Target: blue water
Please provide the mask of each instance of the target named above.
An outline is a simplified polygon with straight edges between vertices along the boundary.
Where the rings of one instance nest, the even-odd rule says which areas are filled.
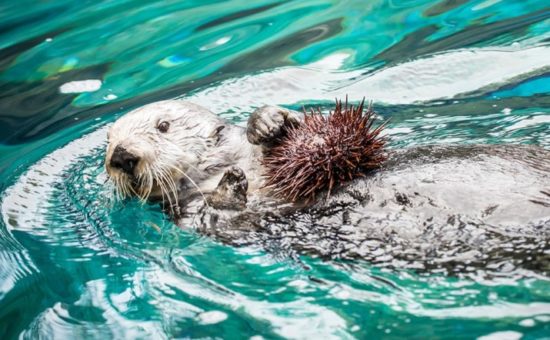
[[[529,339],[550,337],[550,294],[548,258],[527,259],[541,264],[537,270],[503,264],[450,273],[444,269],[404,269],[391,263],[375,265],[365,262],[322,261],[311,256],[278,256],[259,247],[234,248],[172,224],[155,205],[113,201],[103,166],[106,128],[112,121],[132,108],[166,98],[184,98],[205,106],[236,124],[245,124],[248,114],[256,107],[270,103],[299,109],[304,105],[328,105],[335,97],[372,98],[381,117],[390,120],[388,131],[390,147],[451,143],[534,144],[550,149],[550,8],[545,1],[429,1],[419,0],[397,1],[80,1],[58,0],[48,1],[0,1],[0,307],[0,338],[260,338],[458,338]]]

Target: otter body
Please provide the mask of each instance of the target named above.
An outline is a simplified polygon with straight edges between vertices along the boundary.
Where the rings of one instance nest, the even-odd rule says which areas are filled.
[[[178,202],[176,210],[172,209],[176,222],[181,225],[195,225],[199,231],[234,245],[262,245],[270,249],[305,252],[329,258],[360,258],[397,265],[406,265],[459,263],[458,269],[472,263],[497,263],[506,257],[548,271],[550,227],[550,151],[530,146],[428,146],[391,152],[389,159],[379,171],[341,187],[327,200],[321,200],[309,205],[293,204],[271,197],[263,186],[261,158],[264,151],[272,146],[287,124],[293,124],[300,119],[299,114],[279,107],[262,107],[251,115],[246,129],[230,125],[202,107],[181,101],[167,101],[148,105],[130,113],[118,120],[111,129],[106,161],[107,170],[117,188],[123,187],[143,198]],[[140,160],[133,167],[123,164],[120,147]],[[136,127],[148,125],[146,134]]]
[[[550,151],[528,146],[428,146],[396,151],[381,169],[364,179],[358,179],[336,190],[328,200],[321,200],[311,206],[303,207],[281,205],[264,207],[257,205],[238,211],[205,207],[192,221],[185,218],[179,221],[183,226],[192,223],[200,226],[201,232],[234,245],[261,245],[265,248],[288,253],[299,252],[330,259],[366,259],[373,263],[400,267],[423,268],[445,268],[453,271],[474,270],[479,267],[510,270],[521,267],[543,272],[550,271],[550,187],[550,165],[546,160],[550,159]]]

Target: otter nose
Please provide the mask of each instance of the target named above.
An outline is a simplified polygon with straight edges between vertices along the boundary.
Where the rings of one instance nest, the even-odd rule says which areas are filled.
[[[134,170],[139,161],[140,158],[127,151],[127,150],[120,146],[116,146],[111,158],[110,163],[111,167],[120,169],[126,173],[130,175],[134,175]]]

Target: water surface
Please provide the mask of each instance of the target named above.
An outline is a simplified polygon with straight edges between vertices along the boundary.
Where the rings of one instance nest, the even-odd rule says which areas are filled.
[[[445,269],[415,270],[358,261],[324,261],[306,255],[280,256],[257,247],[233,248],[171,224],[155,205],[113,201],[102,165],[107,125],[126,111],[153,101],[170,98],[187,98],[242,126],[253,108],[269,103],[295,108],[313,105],[328,108],[334,97],[372,98],[382,119],[392,118],[388,131],[391,148],[437,143],[516,143],[550,147],[550,9],[545,1],[431,1],[419,0],[397,1],[79,1],[58,0],[46,2],[6,1],[0,3],[0,254],[0,338],[172,338],[176,337],[275,338],[393,338],[544,338],[550,334],[550,279],[547,265],[535,271],[505,263],[450,273]],[[524,261],[550,262],[546,257]]]

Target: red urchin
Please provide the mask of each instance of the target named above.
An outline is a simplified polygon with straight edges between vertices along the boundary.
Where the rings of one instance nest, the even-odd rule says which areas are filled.
[[[302,123],[295,126],[291,126],[286,129],[286,134],[279,143],[264,156],[263,163],[266,168],[266,186],[271,188],[276,195],[292,201],[304,200],[311,201],[320,191],[327,190],[327,199],[335,186],[362,176],[369,171],[379,167],[387,159],[384,149],[386,141],[380,134],[385,125],[384,123],[373,129],[374,113],[370,104],[364,113],[364,100],[356,107],[348,104],[347,99],[343,106],[342,101],[336,100],[336,108],[327,116],[323,116],[320,111],[306,114]]]

